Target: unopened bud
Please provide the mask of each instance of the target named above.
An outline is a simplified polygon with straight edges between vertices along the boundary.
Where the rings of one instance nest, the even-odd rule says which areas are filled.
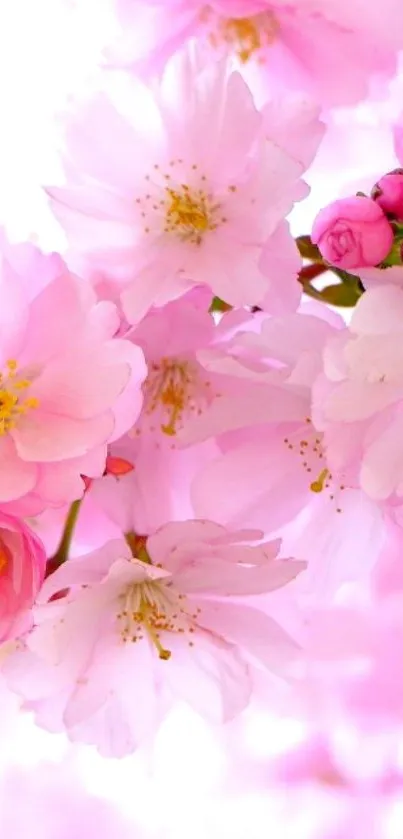
[[[396,220],[403,221],[403,169],[396,169],[384,175],[373,188],[371,193],[372,197],[376,202],[388,216]]]

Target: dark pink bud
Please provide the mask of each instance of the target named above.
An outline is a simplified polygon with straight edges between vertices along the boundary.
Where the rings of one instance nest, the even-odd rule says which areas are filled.
[[[314,222],[311,237],[312,242],[317,245],[325,261],[330,264],[349,271],[359,267],[374,267],[384,260],[392,248],[394,237],[392,226],[379,205],[373,199],[362,196],[354,196],[337,200],[320,211]]]
[[[388,173],[381,178],[374,187],[371,194],[373,198],[382,209],[386,213],[394,219],[403,221],[403,169],[397,169]]]

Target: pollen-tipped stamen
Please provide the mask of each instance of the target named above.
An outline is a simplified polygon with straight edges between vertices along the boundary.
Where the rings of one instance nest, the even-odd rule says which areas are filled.
[[[326,480],[329,475],[329,469],[323,469],[319,475],[316,480],[311,483],[310,486],[311,491],[317,493],[321,493],[324,489]]]

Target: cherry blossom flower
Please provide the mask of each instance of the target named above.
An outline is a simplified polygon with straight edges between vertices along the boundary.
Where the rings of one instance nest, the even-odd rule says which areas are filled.
[[[112,453],[134,464],[135,468],[128,475],[119,477],[110,475],[94,482],[84,504],[82,514],[92,517],[94,505],[104,511],[106,517],[116,522],[120,532],[134,529],[137,533],[148,534],[168,521],[193,518],[193,510],[190,495],[190,486],[201,467],[220,453],[213,439],[182,448],[177,439],[195,416],[202,416],[216,398],[230,391],[236,399],[240,397],[239,384],[223,374],[207,372],[198,359],[198,353],[222,343],[234,328],[234,321],[251,320],[248,314],[226,315],[217,326],[208,310],[209,301],[195,289],[181,298],[149,313],[140,324],[125,336],[143,349],[149,372],[143,386],[143,407],[136,422],[126,436],[115,442],[110,449]]]
[[[185,445],[214,437],[222,452],[196,476],[192,492],[193,502],[198,515],[206,515],[203,509],[214,508],[217,519],[229,526],[258,526],[270,533],[290,521],[315,496],[326,495],[335,512],[340,506],[340,488],[348,484],[342,475],[329,473],[321,435],[311,421],[311,386],[322,369],[321,354],[328,339],[339,331],[343,324],[338,317],[323,319],[320,307],[314,313],[298,313],[280,318],[256,316],[252,325],[243,324],[227,342],[198,353],[199,361],[209,373],[225,373],[233,382],[233,387],[216,398],[199,416],[195,416],[178,435],[178,442]]]
[[[34,630],[5,661],[4,672],[12,687],[26,699],[26,706],[35,710],[37,723],[53,730],[66,729],[71,738],[96,744],[102,753],[119,756],[134,750],[140,741],[152,733],[164,710],[177,698],[189,703],[195,710],[215,721],[231,719],[245,707],[250,697],[253,661],[283,678],[298,652],[296,644],[267,614],[246,604],[249,595],[272,591],[295,577],[306,565],[298,561],[276,559],[279,542],[249,545],[262,536],[256,531],[229,532],[218,525],[201,520],[166,525],[145,542],[128,533],[126,540],[113,540],[94,553],[66,562],[43,585]],[[69,593],[48,603],[49,597],[68,588]]]
[[[285,114],[285,127],[280,128],[278,108],[259,114],[247,86],[238,73],[228,73],[226,62],[204,64],[187,52],[172,60],[155,95],[135,79],[126,78],[124,108],[115,88],[78,107],[66,126],[67,185],[47,188],[55,214],[64,227],[74,254],[80,257],[90,273],[102,272],[123,285],[122,302],[126,318],[136,324],[153,305],[161,306],[197,285],[207,285],[215,295],[235,306],[263,304],[270,309],[272,299],[281,298],[284,311],[296,309],[301,294],[296,276],[302,262],[284,219],[297,201],[307,195],[307,187],[300,178],[313,147],[317,147],[324,130],[314,109],[307,114],[306,103],[295,101],[292,113]],[[297,130],[292,143],[288,137],[301,121],[301,156],[298,152]],[[272,253],[279,244],[286,254],[279,271],[281,255]],[[311,123],[313,140],[307,141]]]
[[[371,77],[375,74],[393,72],[396,66],[396,53],[402,47],[401,6],[397,0],[390,0],[383,6],[362,7],[361,0],[352,0],[348,4],[337,0],[297,0],[285,3],[281,0],[213,0],[209,4],[199,0],[157,0],[148,4],[143,0],[115,0],[115,7],[122,26],[116,46],[109,51],[112,64],[131,64],[145,73],[160,71],[171,54],[190,38],[198,38],[211,58],[215,55],[230,54],[245,71],[254,85],[307,91],[326,106],[353,104],[366,95]]]
[[[401,338],[403,318],[403,290],[400,286],[388,285],[369,289],[359,301],[352,315],[350,325],[328,343],[325,350],[323,372],[315,385],[314,393],[315,407],[314,414],[316,426],[323,431],[329,461],[335,468],[349,469],[366,493],[379,502],[388,500],[400,504],[403,491],[403,467],[401,437],[402,387],[401,356]]]
[[[193,511],[190,496],[190,484],[202,465],[218,453],[213,441],[202,442],[185,450],[176,444],[177,434],[193,416],[204,411],[222,386],[222,377],[208,375],[197,359],[197,351],[211,345],[221,332],[215,327],[212,315],[207,311],[208,305],[200,308],[197,303],[197,293],[191,292],[182,298],[150,312],[139,325],[126,336],[144,351],[149,373],[143,384],[143,405],[140,415],[127,435],[114,443],[109,449],[112,454],[132,463],[135,468],[125,476],[110,475],[93,482],[82,509],[82,517],[92,517],[95,507],[104,512],[106,518],[117,523],[119,533],[131,530],[144,534],[151,533],[167,521],[193,518]]]
[[[113,338],[119,324],[115,307],[107,302],[98,302],[89,285],[72,276],[59,257],[42,255],[32,247],[16,246],[13,268],[7,258],[3,260],[0,282],[1,314],[0,357],[0,501],[5,509],[29,516],[48,505],[63,504],[82,495],[84,485],[80,475],[99,475],[103,473],[108,442],[120,436],[135,421],[141,406],[141,383],[146,373],[142,351],[132,343]]]
[[[232,389],[228,386],[198,415],[190,419],[177,435],[177,446],[187,446],[206,440],[214,441],[218,450],[198,469],[191,486],[191,500],[196,516],[213,518],[228,527],[259,527],[267,534],[282,536],[287,552],[308,561],[308,570],[283,592],[276,592],[273,603],[276,615],[287,629],[298,637],[303,627],[307,610],[319,602],[331,603],[340,586],[368,577],[377,558],[383,536],[382,511],[359,488],[356,472],[329,460],[325,438],[312,419],[312,388],[322,370],[322,353],[328,341],[344,330],[342,320],[319,304],[309,302],[299,313],[282,318],[268,318],[261,313],[248,321],[244,318],[229,339],[198,353],[199,360],[211,377],[220,373],[232,380]],[[357,540],[357,527],[362,535]],[[235,319],[235,312],[227,317]]]

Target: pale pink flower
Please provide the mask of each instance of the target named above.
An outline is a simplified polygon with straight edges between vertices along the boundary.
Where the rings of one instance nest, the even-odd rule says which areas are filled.
[[[393,245],[394,234],[392,227],[385,214],[382,204],[363,196],[353,196],[335,201],[320,211],[313,224],[311,237],[313,243],[317,245],[325,261],[342,269],[352,270],[360,267],[375,266],[382,262],[387,256]]]
[[[3,260],[0,282],[1,321],[0,338],[0,500],[4,509],[17,511],[22,515],[33,515],[46,505],[63,504],[80,496],[85,488],[80,475],[96,476],[103,473],[108,442],[117,438],[132,425],[141,408],[141,384],[146,372],[142,351],[132,343],[114,338],[119,322],[115,307],[108,302],[98,302],[90,286],[71,275],[59,256],[44,256],[31,246],[17,246],[14,254]],[[24,265],[21,257],[22,251],[27,258]]]
[[[123,284],[122,303],[127,320],[136,324],[153,305],[161,306],[197,285],[207,285],[213,293],[234,306],[265,304],[280,298],[283,311],[295,309],[301,296],[297,276],[301,261],[284,220],[295,202],[307,195],[307,186],[299,179],[312,152],[307,124],[311,118],[314,146],[318,144],[323,130],[315,110],[307,120],[305,104],[295,104],[297,114],[284,117],[290,133],[302,109],[301,153],[298,157],[298,143],[282,138],[277,111],[258,113],[248,87],[238,73],[229,74],[226,62],[203,64],[187,52],[171,62],[155,94],[134,79],[126,79],[124,114],[116,94],[97,96],[76,112],[66,127],[67,185],[47,188],[54,212],[66,230],[72,250],[81,257],[91,273],[100,271]],[[279,237],[289,259],[277,277],[273,272],[273,236]]]
[[[46,556],[44,546],[36,535],[20,520],[0,512],[0,643],[16,637],[30,627],[30,613],[35,600],[44,579],[46,562]]]
[[[169,56],[190,38],[198,38],[212,60],[213,55],[230,54],[260,87],[266,86],[307,91],[326,106],[352,104],[367,95],[369,82],[374,74],[395,72],[397,51],[403,46],[402,9],[399,0],[387,0],[384,6],[377,4],[363,6],[362,0],[352,0],[348,3],[337,0],[264,0],[213,0],[209,3],[199,0],[155,0],[151,3],[144,0],[116,0],[116,9],[123,29],[111,54],[112,62],[132,65],[146,73],[160,71]]]
[[[330,338],[339,334],[344,325],[342,319],[321,305],[309,302],[300,313],[282,318],[269,319],[263,315],[255,315],[255,328],[245,322],[239,328],[232,340],[198,353],[198,358],[210,376],[224,372],[233,383],[233,390],[227,387],[199,416],[195,416],[177,435],[177,445],[188,445],[205,440],[215,441],[220,451],[199,468],[191,487],[191,498],[196,516],[212,518],[229,527],[258,527],[268,534],[280,534],[286,545],[286,553],[300,557],[308,562],[308,570],[283,593],[275,593],[276,613],[292,633],[299,632],[304,610],[314,602],[330,602],[340,586],[368,575],[376,558],[383,530],[382,517],[376,503],[359,491],[356,472],[329,462],[325,439],[312,420],[312,387],[322,369],[322,352]]]
[[[53,730],[66,729],[72,739],[95,743],[102,753],[117,756],[130,752],[153,731],[165,709],[177,698],[190,704],[196,711],[215,721],[231,719],[249,703],[253,662],[258,663],[283,678],[299,650],[289,636],[265,613],[246,604],[248,596],[271,591],[289,582],[306,566],[303,562],[276,559],[279,542],[247,545],[262,536],[258,531],[232,533],[208,521],[190,521],[166,525],[144,543],[129,533],[127,539],[110,542],[97,551],[66,563],[46,580],[35,617],[36,627],[5,663],[5,674],[12,687],[25,698],[26,706],[35,710],[37,723]],[[48,603],[49,597],[68,588],[68,595]]]
[[[370,289],[363,295],[353,312],[350,325],[328,342],[324,353],[323,374],[319,376],[314,389],[314,416],[316,426],[323,431],[328,460],[336,469],[349,470],[370,497],[379,501],[389,500],[400,504],[403,493],[403,450],[402,446],[403,398],[403,367],[401,350],[403,327],[403,290],[400,286],[386,285]]]
[[[110,453],[132,463],[135,468],[127,475],[109,475],[93,483],[83,506],[82,515],[92,518],[94,506],[103,511],[106,517],[117,524],[120,533],[132,530],[142,534],[149,534],[168,521],[190,518],[194,515],[190,498],[190,485],[201,466],[218,453],[214,441],[206,441],[184,449],[177,444],[177,437],[195,415],[202,415],[219,392],[223,393],[228,386],[225,376],[209,375],[198,360],[197,353],[214,345],[224,338],[234,317],[225,316],[219,326],[215,325],[213,317],[208,311],[210,297],[194,290],[183,297],[149,313],[138,326],[125,336],[143,349],[149,373],[143,384],[143,406],[139,416],[129,433],[111,446]],[[244,319],[252,318],[245,313]]]
[[[198,359],[210,376],[221,374],[232,380],[232,389],[228,387],[213,399],[203,412],[188,422],[178,434],[177,441],[183,445],[214,438],[222,452],[196,476],[192,491],[193,502],[198,515],[204,516],[203,508],[215,509],[218,520],[230,526],[257,526],[269,532],[291,520],[315,496],[325,493],[335,511],[340,506],[338,476],[330,476],[320,436],[311,421],[311,386],[321,369],[321,354],[327,341],[342,326],[342,321],[335,317],[336,326],[317,315],[299,313],[281,318],[270,318],[256,315],[252,327],[241,323],[235,335],[223,343],[199,352]]]

